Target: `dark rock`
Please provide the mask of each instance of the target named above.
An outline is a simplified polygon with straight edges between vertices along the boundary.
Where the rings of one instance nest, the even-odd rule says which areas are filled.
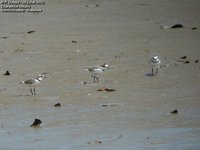
[[[117,91],[114,89],[112,89],[104,87],[96,90],[99,91],[110,92]]]
[[[88,82],[84,81],[80,83],[83,85],[86,85],[87,83]]]
[[[53,106],[55,107],[61,107],[61,105],[62,104],[58,103]]]
[[[108,104],[110,105],[106,104],[103,104],[100,106],[105,107],[114,107],[119,105],[116,104]]]
[[[26,33],[30,34],[36,32],[33,30],[29,31]]]
[[[100,106],[104,107],[108,107],[108,105],[107,104],[103,104]]]
[[[39,127],[42,122],[40,119],[37,119],[35,118],[34,122],[29,126],[34,127]]]
[[[186,59],[187,57],[188,56],[185,56],[181,57],[181,59]]]
[[[196,27],[194,27],[190,29],[194,30],[197,30],[199,28]]]
[[[190,63],[190,61],[186,61],[183,63],[188,64]]]
[[[99,140],[94,140],[96,141],[91,141],[87,143],[89,144],[101,144],[103,142]]]
[[[6,73],[2,75],[6,76],[10,76],[11,75],[9,71],[6,71]]]
[[[170,112],[172,114],[177,114],[178,113],[178,109],[177,111],[176,109]]]
[[[24,50],[22,49],[17,49],[13,52],[16,53],[24,52]]]
[[[183,25],[181,24],[176,24],[170,27],[172,29],[183,28]]]
[[[73,40],[72,39],[72,43],[77,43],[77,41]]]

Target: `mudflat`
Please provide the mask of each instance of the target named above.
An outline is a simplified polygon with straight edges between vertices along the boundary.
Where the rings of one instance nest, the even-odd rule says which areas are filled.
[[[200,61],[200,41],[199,22],[200,16],[199,9],[200,1],[196,0],[184,1],[177,1],[167,0],[163,1],[153,0],[144,0],[140,1],[132,0],[71,0],[63,1],[50,0],[43,5],[33,7],[42,9],[41,13],[0,13],[0,62],[1,66],[0,75],[0,146],[2,150],[52,149],[65,150],[107,149],[112,150],[132,150],[175,149],[199,149],[200,131]],[[36,89],[37,95],[31,95],[29,87],[19,83],[23,80],[36,77],[43,72],[46,77]],[[85,68],[100,65],[108,62],[110,69],[99,75],[99,83],[93,83],[89,73]],[[151,76],[151,68],[149,61],[153,55],[158,55],[161,60],[161,66],[157,76]],[[38,129],[30,127],[36,117],[43,122]],[[161,26],[172,26],[180,23],[184,28],[167,29]],[[3,75],[8,70],[10,75]],[[105,90],[107,88],[115,91]],[[58,107],[53,106],[60,103]]]

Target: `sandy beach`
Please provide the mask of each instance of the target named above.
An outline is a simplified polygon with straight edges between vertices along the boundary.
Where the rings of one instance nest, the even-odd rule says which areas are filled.
[[[30,5],[35,9],[41,9],[43,12],[33,13],[29,12],[19,13],[0,12],[0,62],[1,66],[0,75],[0,150],[34,150],[38,149],[47,150],[122,150],[186,150],[199,149],[200,145],[200,51],[200,0],[194,0],[139,0],[59,0],[50,0],[41,5]],[[31,95],[30,88],[20,83],[20,81],[35,77],[44,72],[46,77],[36,89],[37,95]],[[108,62],[110,69],[99,75],[99,83],[93,83],[89,72],[84,69]],[[149,61],[153,55],[158,55],[161,60],[161,66],[157,76],[151,76],[151,67]],[[36,117],[43,122],[38,129],[30,127]],[[181,23],[184,28],[162,29],[161,26],[169,26]],[[96,91],[104,87],[116,90],[112,92]],[[61,103],[61,107],[54,107],[56,103]],[[10,76],[3,75],[8,69]],[[169,113],[176,109],[178,113]]]

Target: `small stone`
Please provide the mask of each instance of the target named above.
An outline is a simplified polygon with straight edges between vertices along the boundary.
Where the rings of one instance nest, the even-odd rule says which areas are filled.
[[[77,41],[73,40],[72,39],[72,43],[77,43]]]
[[[101,144],[103,142],[99,140],[94,140],[96,141],[91,141],[87,143],[89,144]]]
[[[197,30],[199,28],[196,27],[194,27],[190,29],[194,30]]]
[[[104,107],[108,107],[108,105],[107,104],[103,104],[100,106]]]
[[[58,103],[53,106],[57,107],[61,107],[61,105],[62,104]]]
[[[26,33],[30,34],[36,32],[33,30],[29,31]]]
[[[186,59],[188,57],[186,56],[182,56],[181,59]]]
[[[183,28],[183,25],[181,24],[176,24],[170,27],[172,29]]]
[[[172,114],[177,114],[178,113],[178,109],[177,111],[176,109],[170,112]]]
[[[86,81],[82,81],[84,82],[82,82],[80,83],[84,85],[88,83]]]
[[[115,89],[105,88],[107,87],[103,87],[99,89],[96,90],[99,91],[110,92],[117,91]]]
[[[11,75],[9,71],[6,71],[6,73],[2,75],[6,76],[10,76]]]
[[[37,119],[35,118],[34,122],[29,126],[37,128],[41,126],[39,125],[43,122],[39,119]]]
[[[16,53],[24,52],[24,50],[22,49],[17,49],[13,52]]]

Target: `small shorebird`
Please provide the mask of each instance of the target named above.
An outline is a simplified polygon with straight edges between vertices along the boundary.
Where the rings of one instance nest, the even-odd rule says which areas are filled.
[[[45,78],[44,74],[40,74],[36,77],[38,78],[29,79],[25,81],[21,81],[20,83],[22,83],[30,87],[30,91],[32,95],[36,95],[36,93],[35,89],[38,84],[40,84],[43,79],[44,78]]]
[[[88,70],[90,72],[92,79],[93,77],[93,82],[99,82],[99,78],[97,77],[97,73],[98,74],[102,73],[108,69],[109,69],[109,68],[108,64],[102,64],[104,65],[96,66],[91,68],[87,68],[84,70]]]
[[[153,56],[150,61],[150,63],[152,66],[152,76],[157,75],[158,71],[158,70],[160,67],[161,62],[158,56]],[[155,74],[154,72],[155,70]]]

